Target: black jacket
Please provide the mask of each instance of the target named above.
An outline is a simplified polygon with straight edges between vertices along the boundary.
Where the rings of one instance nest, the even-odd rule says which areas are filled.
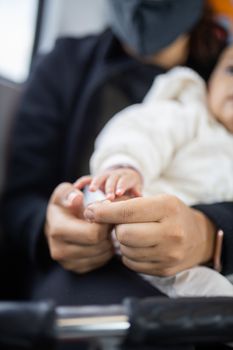
[[[1,213],[4,230],[19,251],[31,261],[49,260],[48,252],[43,240],[43,227],[48,200],[55,187],[63,181],[73,181],[87,171],[86,163],[92,151],[94,139],[102,126],[111,115],[128,104],[140,102],[149,88],[156,74],[163,72],[161,68],[153,66],[146,66],[126,55],[110,31],[106,31],[101,35],[88,37],[80,39],[59,39],[53,51],[39,62],[31,76],[19,109],[12,132],[5,188]],[[217,227],[221,227],[225,232],[223,255],[224,273],[233,272],[233,255],[231,251],[233,247],[233,203],[218,204],[197,206],[215,222]],[[121,104],[110,106],[111,112],[105,119],[101,116],[105,105],[104,95],[109,86],[123,93],[124,97]],[[40,248],[40,255],[36,254]]]

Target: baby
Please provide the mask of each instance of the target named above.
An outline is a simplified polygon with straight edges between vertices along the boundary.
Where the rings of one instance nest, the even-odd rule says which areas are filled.
[[[133,105],[121,111],[110,120],[97,138],[94,153],[91,158],[90,165],[92,176],[83,177],[76,182],[77,189],[89,185],[89,191],[96,192],[99,188],[105,195],[107,199],[113,200],[120,199],[124,195],[131,196],[149,196],[164,193],[174,194],[190,206],[199,203],[210,203],[233,200],[233,50],[233,46],[229,46],[222,54],[208,82],[208,87],[199,75],[190,69],[183,67],[178,67],[156,78],[150,90],[141,104]],[[233,295],[233,287],[228,280],[217,272],[206,267],[196,267],[167,278],[143,275],[150,283],[170,296],[211,295]]]

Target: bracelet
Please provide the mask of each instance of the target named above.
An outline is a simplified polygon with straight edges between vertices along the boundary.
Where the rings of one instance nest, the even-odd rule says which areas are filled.
[[[223,238],[224,234],[223,230],[219,229],[217,232],[216,236],[215,245],[213,260],[213,267],[216,271],[221,272],[222,268],[221,259],[222,248],[223,242]]]

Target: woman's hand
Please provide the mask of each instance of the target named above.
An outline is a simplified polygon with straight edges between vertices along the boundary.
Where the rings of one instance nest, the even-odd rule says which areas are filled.
[[[119,240],[123,263],[129,268],[138,272],[153,275],[167,276],[172,275],[187,268],[208,262],[213,256],[215,234],[215,227],[205,215],[198,211],[187,206],[180,200],[176,197],[171,195],[159,195],[154,197],[142,198],[136,198],[121,202],[111,202],[107,201],[90,204],[84,212],[86,218],[92,222],[116,224],[116,231],[117,239]]]
[[[82,192],[74,188],[73,184],[67,183],[63,183],[55,189],[48,204],[45,228],[45,232],[47,239],[51,256],[54,260],[61,264],[66,269],[78,273],[84,273],[98,268],[105,264],[110,260],[114,253],[113,247],[110,238],[110,226],[106,224],[96,223],[92,223],[85,221],[83,214],[83,196]]]

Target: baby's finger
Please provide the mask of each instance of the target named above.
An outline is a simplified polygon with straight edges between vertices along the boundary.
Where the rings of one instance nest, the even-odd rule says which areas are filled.
[[[98,175],[93,178],[90,184],[89,189],[89,190],[94,192],[95,191],[98,189],[102,189],[101,188],[104,184],[106,180],[109,175],[108,173],[104,173],[104,174],[98,176]]]
[[[135,180],[133,176],[128,174],[125,174],[120,177],[118,182],[117,185],[116,190],[116,194],[117,196],[121,196],[129,190],[133,190],[135,187],[135,191],[137,185]]]
[[[89,185],[92,181],[92,176],[86,175],[88,176],[83,176],[81,177],[77,180],[76,180],[74,184],[73,184],[75,188],[80,190],[84,188],[85,186]]]
[[[115,193],[118,180],[120,176],[121,175],[119,175],[115,173],[111,173],[113,174],[109,175],[106,181],[105,186],[105,190],[106,198],[110,200],[114,200],[115,198]]]
[[[135,185],[134,187],[132,187],[131,191],[133,196],[137,197],[141,197],[142,195],[142,185],[140,184]]]

